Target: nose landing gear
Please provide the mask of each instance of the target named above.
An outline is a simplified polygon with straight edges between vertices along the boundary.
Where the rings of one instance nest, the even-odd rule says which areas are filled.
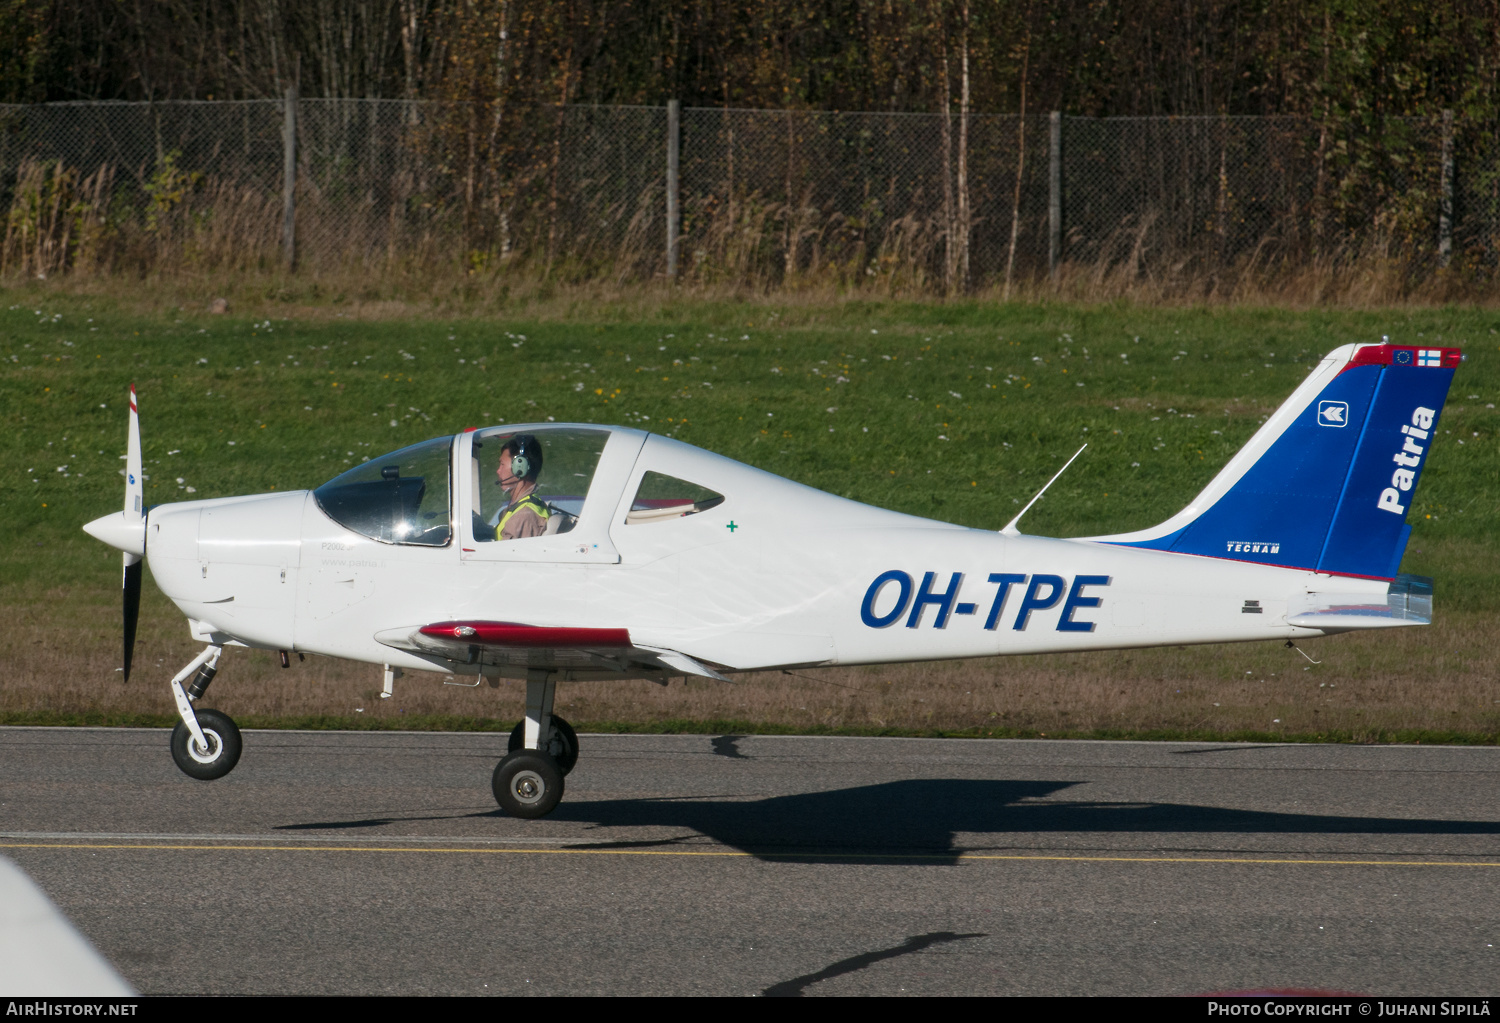
[[[174,762],[186,775],[199,780],[212,780],[225,776],[237,765],[242,749],[240,730],[228,715],[208,708],[195,711],[193,701],[202,697],[215,675],[222,648],[211,644],[174,677],[170,684],[181,721],[174,727],[171,739],[171,750]],[[182,681],[197,672],[190,686],[185,689]]]

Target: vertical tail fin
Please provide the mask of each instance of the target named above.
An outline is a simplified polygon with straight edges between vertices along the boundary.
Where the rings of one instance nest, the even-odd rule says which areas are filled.
[[[1461,353],[1455,348],[1383,345],[1344,346],[1331,352],[1192,503],[1162,525],[1135,533],[1091,538],[1103,542],[1387,580],[1396,576],[1410,531],[1404,517],[1418,481]]]

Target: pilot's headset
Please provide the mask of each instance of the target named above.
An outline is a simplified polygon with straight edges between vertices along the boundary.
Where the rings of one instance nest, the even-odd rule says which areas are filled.
[[[512,474],[519,479],[534,481],[542,469],[543,459],[541,446],[535,435],[523,434],[512,438],[510,445],[514,445],[511,468]]]

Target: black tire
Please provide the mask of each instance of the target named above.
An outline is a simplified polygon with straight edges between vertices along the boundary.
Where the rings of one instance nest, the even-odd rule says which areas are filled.
[[[509,815],[526,819],[540,818],[552,812],[560,802],[564,791],[563,775],[554,759],[547,754],[529,750],[521,750],[509,754],[499,762],[493,774],[492,789],[498,804]]]
[[[561,773],[566,777],[576,765],[579,755],[579,741],[576,733],[570,724],[560,716],[553,715],[551,719],[554,729],[551,739],[545,750],[556,762]],[[524,738],[525,720],[523,719],[513,730],[509,737],[508,752],[513,753],[524,748]]]
[[[195,712],[199,724],[211,747],[206,756],[197,750],[189,729],[180,720],[174,728],[171,739],[171,751],[175,764],[188,776],[200,780],[213,780],[227,775],[237,764],[242,751],[241,732],[230,717],[213,709],[200,709]]]

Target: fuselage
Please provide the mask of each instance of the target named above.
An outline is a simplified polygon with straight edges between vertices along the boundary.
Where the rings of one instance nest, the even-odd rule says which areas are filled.
[[[1140,549],[1103,542],[999,534],[908,516],[829,495],[667,438],[622,428],[590,428],[608,433],[573,529],[558,535],[485,543],[476,534],[483,479],[470,433],[453,438],[449,471],[451,531],[441,546],[377,540],[335,520],[310,490],[164,505],[149,511],[146,550],[153,576],[205,641],[300,651],[426,670],[478,670],[381,642],[377,635],[436,621],[474,619],[552,626],[628,629],[634,643],[670,649],[730,671],[830,664],[862,664],[1063,651],[1307,637],[1335,631],[1292,624],[1288,619],[1314,607],[1385,603],[1388,583],[1216,558]],[[697,514],[635,522],[630,513],[642,476],[654,472],[722,494],[723,501]],[[577,671],[571,677],[614,677],[607,672]]]

